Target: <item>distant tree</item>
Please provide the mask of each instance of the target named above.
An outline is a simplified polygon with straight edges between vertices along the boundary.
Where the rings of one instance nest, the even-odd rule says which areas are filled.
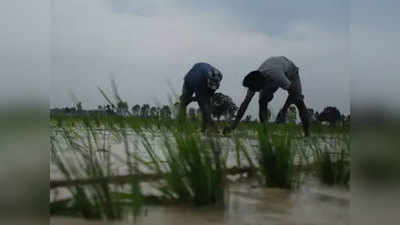
[[[103,107],[100,105],[98,105],[97,108],[99,110],[103,110]]]
[[[341,125],[343,125],[344,127],[345,121],[345,115],[341,114],[340,116],[340,120],[339,118]]]
[[[137,116],[139,116],[140,110],[140,106],[141,105],[138,104],[134,105],[131,109],[132,115]]]
[[[308,110],[308,114],[309,120],[312,124],[313,123],[316,121],[315,112],[314,114],[314,109],[310,108]]]
[[[150,116],[153,117],[158,117],[159,115],[159,109],[157,107],[153,106],[150,108]]]
[[[171,118],[171,110],[169,106],[168,105],[165,105],[161,108],[160,112],[160,116],[163,118]]]
[[[228,96],[221,93],[215,93],[211,100],[212,110],[212,115],[217,118],[218,122],[223,115],[225,117],[225,119],[229,120],[233,117],[235,113],[238,108],[233,102],[233,100]]]
[[[179,102],[175,102],[170,108],[171,113],[171,115],[172,113],[175,118],[178,114],[180,106],[180,103]]]
[[[78,112],[77,111],[76,107],[66,107],[62,110],[66,113],[71,114]]]
[[[76,105],[76,111],[81,112],[82,110],[82,103],[80,102],[79,101]]]
[[[113,109],[111,105],[107,104],[105,107],[106,112],[109,113],[113,113]]]
[[[149,117],[150,110],[150,106],[148,104],[144,104],[141,108],[140,115],[142,117]]]
[[[319,116],[319,112],[317,111],[315,111],[314,116],[317,121],[319,121],[319,118],[318,120]]]
[[[119,101],[117,104],[117,111],[118,115],[126,116],[129,115],[129,108],[127,102],[123,101]]]
[[[350,125],[351,120],[350,119],[350,115],[346,115],[348,116],[345,116],[344,123],[344,125]]]
[[[340,111],[337,108],[332,106],[329,106],[325,108],[324,109],[320,114],[319,113],[318,120],[322,122],[324,121],[329,122],[330,125],[335,125],[336,123],[336,122],[340,121],[341,115]]]

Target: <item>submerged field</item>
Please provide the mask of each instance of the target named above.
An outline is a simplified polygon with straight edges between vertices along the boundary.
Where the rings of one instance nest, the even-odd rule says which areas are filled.
[[[312,127],[312,137],[304,138],[300,127],[293,125],[275,125],[269,124],[265,127],[255,123],[242,123],[233,134],[225,136],[215,132],[203,134],[199,132],[199,121],[188,121],[184,123],[170,119],[145,119],[134,117],[102,116],[104,117],[53,117],[51,121],[50,210],[52,224],[110,224],[104,220],[112,220],[114,224],[129,224],[133,222],[140,224],[335,224],[349,224],[349,198],[350,162],[349,127],[331,127],[316,125]],[[222,131],[224,124],[217,124]]]

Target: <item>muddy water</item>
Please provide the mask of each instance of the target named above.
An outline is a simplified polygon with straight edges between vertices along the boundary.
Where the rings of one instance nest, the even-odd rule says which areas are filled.
[[[183,225],[190,224],[201,225],[205,224],[220,225],[260,225],[264,224],[279,225],[333,225],[350,224],[349,211],[349,191],[337,188],[328,188],[320,186],[317,182],[311,180],[301,186],[298,191],[291,192],[287,190],[266,188],[257,185],[255,181],[249,181],[231,184],[229,190],[227,201],[227,205],[224,209],[219,207],[207,207],[197,208],[185,205],[175,206],[145,206],[144,215],[140,215],[135,224],[150,225]],[[118,225],[133,224],[133,220],[129,216],[121,221],[113,222],[86,221],[82,219],[69,218],[63,217],[54,217],[50,219],[50,224],[55,225],[98,225],[113,224]]]
[[[247,180],[234,183],[230,185],[225,209],[210,207],[196,208],[187,205],[165,206],[145,206],[144,213],[137,219],[136,224],[149,225],[182,225],[191,224],[200,225],[204,224],[223,225],[258,225],[267,224],[294,225],[349,224],[349,191],[336,188],[327,188],[320,186],[315,180],[310,180],[300,186],[299,191],[291,192],[281,189],[268,189],[260,186],[254,181]],[[112,164],[112,175],[119,175],[126,174],[125,152],[123,143],[106,140],[103,146],[114,155],[111,160]],[[109,224],[122,225],[133,224],[133,219],[129,216],[121,221],[111,222],[87,221],[82,219],[61,217],[53,217],[49,220],[51,225],[102,225]],[[236,157],[232,140],[222,138],[223,153],[227,153],[227,167],[237,166]],[[66,188],[53,189],[50,193],[51,200],[62,199],[71,196]],[[135,135],[130,135],[130,151],[133,151],[141,157],[146,158],[145,150],[140,144],[134,147]],[[257,141],[247,139],[243,143],[253,161],[256,162],[254,151]],[[55,165],[51,164],[50,179],[62,179],[63,177]],[[154,149],[160,149],[158,137],[151,140]],[[66,159],[70,162],[74,162],[74,155],[65,152]],[[241,166],[246,166],[248,161],[241,155]],[[142,190],[153,194],[149,187]],[[144,168],[140,168],[142,172],[147,172]]]

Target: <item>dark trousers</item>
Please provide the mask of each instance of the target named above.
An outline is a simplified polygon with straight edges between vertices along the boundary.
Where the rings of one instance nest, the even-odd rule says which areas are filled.
[[[297,74],[292,74],[293,80],[291,81],[294,85],[292,89],[288,91],[288,96],[285,103],[279,112],[275,122],[282,123],[286,121],[286,117],[289,106],[293,104],[297,106],[304,130],[306,137],[309,133],[309,120],[308,111],[306,106],[304,102],[304,96],[302,93],[301,82],[297,71]],[[268,114],[268,104],[273,98],[274,93],[276,92],[279,87],[266,87],[260,92],[259,97],[259,118],[261,122],[265,122]]]
[[[196,101],[197,101],[202,115],[202,131],[204,131],[209,123],[212,123],[211,114],[211,95],[208,93],[201,93],[197,92],[190,87],[185,81],[182,90],[182,94],[180,97],[180,107],[179,111],[178,116],[179,119],[184,120],[186,119],[186,108],[191,102]],[[192,95],[196,94],[196,96],[195,97]]]

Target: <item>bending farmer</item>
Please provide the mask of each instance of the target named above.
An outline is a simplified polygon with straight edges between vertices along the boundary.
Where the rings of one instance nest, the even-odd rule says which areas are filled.
[[[193,101],[197,101],[202,115],[202,131],[204,131],[209,123],[212,123],[211,114],[211,99],[215,92],[219,87],[221,81],[223,77],[222,73],[217,69],[209,64],[205,63],[196,63],[186,75],[185,74],[183,87],[182,94],[180,98],[180,117],[184,119],[186,118],[186,109],[187,105]],[[192,95],[195,94],[195,97]]]
[[[299,78],[298,67],[291,61],[283,56],[270,57],[260,66],[258,70],[250,72],[243,80],[243,84],[242,85],[248,89],[246,96],[239,109],[235,119],[231,125],[231,126],[225,129],[224,134],[235,128],[243,116],[252,98],[255,94],[255,92],[259,92],[259,118],[261,122],[265,122],[267,118],[268,108],[268,104],[273,98],[274,93],[276,92],[278,88],[282,88],[288,91],[288,96],[284,105],[277,116],[276,122],[279,123],[285,122],[288,108],[291,104],[295,104],[298,109],[304,130],[305,136],[309,136],[309,123],[308,112],[304,102],[304,97],[302,93],[300,77]]]

